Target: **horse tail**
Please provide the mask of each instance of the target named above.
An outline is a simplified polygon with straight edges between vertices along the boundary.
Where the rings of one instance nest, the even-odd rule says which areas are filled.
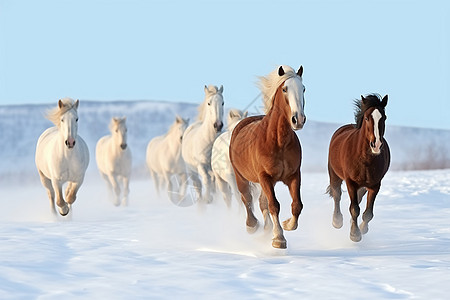
[[[333,197],[333,193],[331,187],[331,185],[328,185],[327,189],[326,187],[326,190],[325,194],[327,194],[331,197]]]

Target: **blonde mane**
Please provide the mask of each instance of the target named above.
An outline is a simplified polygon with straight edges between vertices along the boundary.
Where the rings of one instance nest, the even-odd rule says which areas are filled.
[[[58,101],[58,105],[54,108],[47,111],[45,117],[49,120],[54,124],[59,127],[60,123],[60,119],[63,114],[72,109],[73,109],[77,110],[77,106],[78,100],[76,101],[70,98],[63,98]],[[59,106],[59,101],[61,101],[62,105],[62,107]]]
[[[277,90],[280,85],[288,79],[293,77],[298,76],[295,71],[292,67],[286,65],[282,65],[285,74],[280,77],[278,73],[279,67],[278,67],[273,71],[266,76],[260,76],[258,85],[262,93],[265,114],[267,114],[271,109],[273,105],[273,99]]]
[[[198,108],[198,112],[199,112],[197,120],[199,121],[203,121],[204,120],[205,108],[208,102],[207,100],[211,97],[216,94],[218,94],[222,95],[220,90],[217,86],[211,85],[210,84],[207,88],[205,85],[205,98],[203,102]]]

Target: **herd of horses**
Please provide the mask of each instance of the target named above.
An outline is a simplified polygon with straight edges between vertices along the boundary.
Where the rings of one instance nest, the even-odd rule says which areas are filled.
[[[153,138],[148,145],[146,153],[146,162],[156,188],[166,188],[171,198],[175,194],[181,197],[185,194],[187,182],[191,180],[199,204],[210,203],[216,187],[221,191],[227,206],[231,206],[232,197],[241,198],[247,214],[246,222],[247,232],[254,233],[260,225],[253,211],[253,196],[259,196],[259,204],[264,220],[264,230],[273,230],[272,246],[276,248],[287,248],[287,243],[282,230],[296,230],[303,205],[300,194],[302,150],[296,131],[302,129],[306,121],[303,77],[303,66],[297,70],[283,64],[264,77],[260,77],[260,84],[264,105],[265,115],[247,116],[247,112],[231,109],[228,114],[228,129],[222,133],[224,109],[223,87],[205,86],[205,98],[199,107],[198,119],[189,126],[189,121],[178,116],[165,135]],[[351,226],[350,239],[357,243],[368,230],[368,223],[373,217],[374,202],[390,163],[390,150],[384,137],[386,116],[385,109],[389,97],[372,94],[355,101],[355,124],[344,125],[335,131],[329,144],[328,170],[330,183],[327,191],[334,200],[335,205],[332,223],[335,228],[342,228],[343,218],[340,207],[342,181],[345,181],[350,199]],[[58,106],[49,112],[46,117],[56,125],[43,132],[37,143],[35,161],[42,183],[47,190],[52,211],[56,214],[55,201],[60,214],[64,216],[70,212],[78,190],[83,182],[89,159],[89,152],[86,144],[77,132],[79,101],[66,98],[58,101]],[[126,118],[112,118],[110,126],[111,134],[100,139],[96,147],[96,162],[101,175],[115,194],[115,205],[127,205],[129,178],[131,171],[131,153],[127,143]],[[292,200],[292,216],[281,223],[279,219],[280,205],[273,188],[277,182],[282,182],[288,187]],[[367,191],[367,205],[359,227],[360,202]],[[173,180],[174,176],[181,184],[174,187]],[[66,183],[68,183],[63,197],[62,185]]]

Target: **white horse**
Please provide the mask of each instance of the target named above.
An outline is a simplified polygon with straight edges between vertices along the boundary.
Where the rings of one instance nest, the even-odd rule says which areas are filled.
[[[211,162],[212,170],[214,174],[216,183],[223,196],[224,200],[229,208],[231,205],[232,194],[234,194],[241,204],[240,198],[240,194],[237,188],[234,171],[229,158],[229,150],[231,135],[234,128],[238,122],[247,116],[248,112],[243,112],[237,109],[230,109],[227,119],[228,126],[227,131],[222,133],[214,142],[212,150]]]
[[[79,105],[79,100],[74,101],[68,97],[58,101],[58,106],[48,112],[46,117],[56,125],[47,129],[41,135],[38,140],[36,148],[35,161],[40,177],[42,183],[47,190],[52,212],[56,215],[55,204],[55,195],[56,197],[56,203],[59,208],[59,213],[63,216],[67,215],[71,209],[72,205],[76,199],[76,194],[84,179],[85,173],[89,163],[89,152],[86,144],[82,138],[77,134],[78,123],[78,118],[77,109]],[[65,193],[65,201],[62,192],[62,185],[68,181]]]
[[[127,143],[127,136],[126,117],[121,118],[112,118],[109,128],[110,128],[111,134],[100,138],[96,146],[96,162],[101,175],[107,183],[109,188],[114,192],[115,196],[114,204],[118,206],[122,203],[125,207],[128,203],[129,185],[129,180],[131,172],[132,160],[131,151]],[[121,184],[123,189],[123,196],[122,201],[120,200],[121,190]]]
[[[183,136],[182,151],[182,156],[187,166],[189,176],[192,180],[199,200],[207,203],[211,202],[211,183],[212,179],[211,160],[211,153],[213,143],[223,126],[223,108],[224,102],[222,94],[223,92],[223,87],[210,86],[204,88],[205,94],[205,98],[203,102],[199,107],[199,115],[198,120],[187,128]],[[202,181],[205,188],[202,198]]]
[[[176,116],[175,121],[165,135],[153,138],[148,144],[146,152],[146,162],[158,193],[160,186],[166,185],[170,197],[172,197],[175,193],[182,197],[185,193],[187,177],[185,164],[181,154],[181,148],[183,135],[188,125],[189,120]],[[176,176],[176,180],[180,180],[181,185],[178,191],[174,190],[172,182],[172,176]]]

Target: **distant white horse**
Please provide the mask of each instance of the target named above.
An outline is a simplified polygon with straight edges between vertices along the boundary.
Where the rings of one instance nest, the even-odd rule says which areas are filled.
[[[189,176],[192,180],[199,200],[207,203],[211,202],[211,183],[212,179],[211,160],[211,153],[213,143],[223,126],[223,108],[224,102],[222,94],[223,92],[223,87],[210,86],[204,88],[205,94],[205,98],[203,102],[199,107],[199,113],[198,120],[187,128],[183,136],[182,151],[182,156],[187,166]],[[202,181],[205,188],[202,198]]]
[[[76,194],[84,179],[85,173],[89,163],[89,152],[86,144],[82,138],[77,134],[78,123],[78,118],[77,109],[79,105],[79,100],[74,101],[68,97],[58,101],[58,106],[48,112],[46,117],[56,125],[47,129],[41,135],[38,140],[36,148],[35,161],[40,177],[42,183],[47,190],[52,212],[56,215],[55,204],[55,195],[56,197],[56,203],[59,208],[59,213],[63,216],[68,214],[72,205],[76,199]],[[62,185],[68,181],[65,193],[65,201],[62,192]]]
[[[160,186],[166,186],[170,197],[176,194],[182,197],[185,193],[187,177],[186,170],[186,166],[181,155],[181,148],[183,135],[188,125],[189,120],[176,116],[175,121],[165,135],[153,138],[148,144],[146,154],[146,162],[155,185],[155,186],[159,193]],[[176,179],[181,183],[179,191],[174,191],[172,180],[171,181],[172,176],[176,176]]]
[[[241,204],[240,198],[240,194],[237,188],[234,171],[229,158],[229,150],[231,135],[234,128],[238,122],[247,116],[248,112],[243,112],[237,109],[231,109],[229,112],[227,117],[228,125],[227,131],[222,133],[214,142],[212,150],[211,163],[212,169],[215,176],[215,181],[228,207],[231,207],[231,202],[232,194],[234,194]]]
[[[117,207],[121,204],[125,206],[128,204],[129,182],[131,171],[132,160],[131,151],[127,143],[127,136],[126,117],[121,118],[112,118],[109,128],[110,128],[111,134],[100,138],[96,146],[96,161],[100,173],[107,183],[109,188],[114,191],[115,197],[114,203]],[[122,201],[120,200],[121,190],[121,184],[123,189],[123,196]]]

